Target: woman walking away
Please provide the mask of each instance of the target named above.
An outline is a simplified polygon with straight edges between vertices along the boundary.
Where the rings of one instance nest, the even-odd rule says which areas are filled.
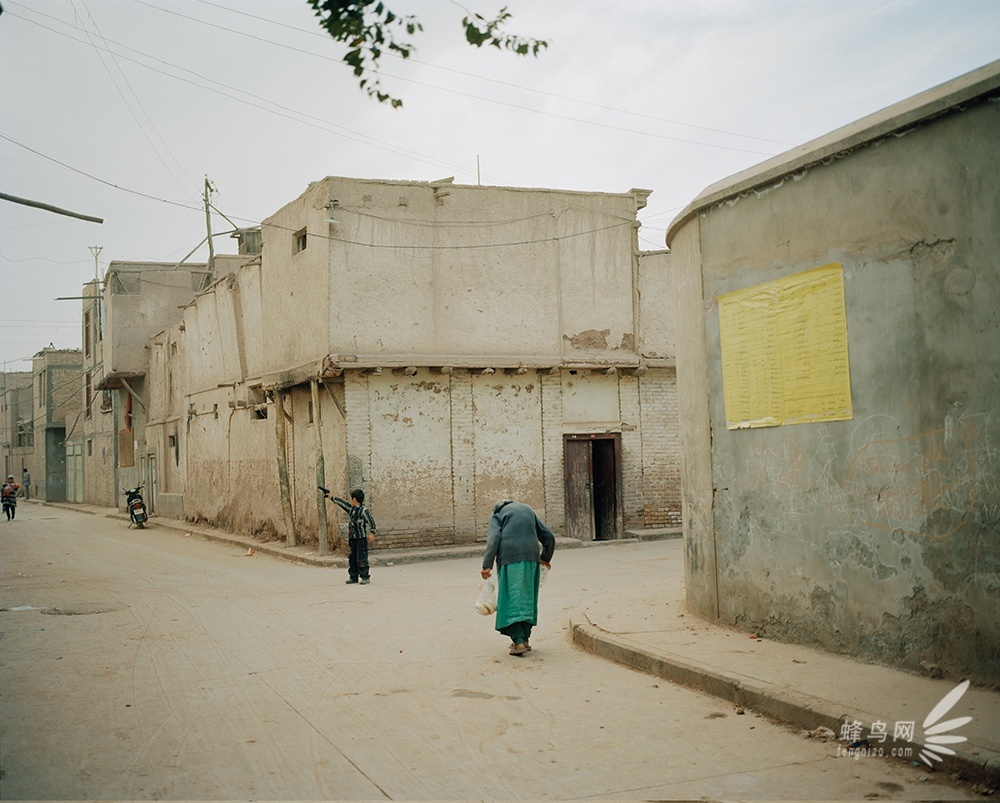
[[[555,536],[529,505],[504,499],[495,506],[489,524],[487,545],[483,560],[481,575],[483,579],[489,579],[494,561],[497,567],[497,606],[495,629],[511,639],[510,655],[521,656],[532,649],[529,640],[532,627],[537,624],[537,604],[541,565],[551,569],[550,563],[555,547]]]
[[[9,475],[6,481],[0,490],[0,499],[2,499],[2,506],[8,521],[13,520],[16,513],[17,493],[20,488],[19,484],[15,483],[13,475]]]

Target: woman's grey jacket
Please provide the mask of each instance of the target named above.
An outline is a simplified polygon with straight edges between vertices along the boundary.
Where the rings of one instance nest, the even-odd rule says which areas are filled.
[[[519,502],[508,501],[497,504],[489,523],[487,544],[482,566],[483,569],[490,569],[496,560],[497,567],[523,561],[550,562],[555,548],[555,538],[552,532],[537,516],[530,506]],[[541,543],[541,555],[539,548]]]

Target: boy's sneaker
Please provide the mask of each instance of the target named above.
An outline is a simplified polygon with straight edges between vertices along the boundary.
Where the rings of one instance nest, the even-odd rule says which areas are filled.
[[[345,584],[356,584],[360,581],[356,578],[351,578],[346,581],[345,580]]]
[[[361,584],[369,584],[370,582],[370,578],[362,578],[360,581]]]

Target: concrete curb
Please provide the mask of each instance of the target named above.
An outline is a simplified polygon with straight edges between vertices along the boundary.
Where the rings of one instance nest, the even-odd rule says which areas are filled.
[[[802,694],[790,688],[764,682],[752,683],[719,670],[664,653],[655,653],[631,643],[626,638],[606,631],[591,622],[585,609],[572,615],[570,619],[570,637],[573,643],[589,653],[635,669],[662,679],[710,694],[740,707],[744,707],[775,721],[808,731],[824,726],[839,735],[842,722],[855,720],[871,722],[878,718],[869,712],[846,709],[838,710],[828,701]],[[1000,788],[1000,755],[969,742],[968,749],[978,755],[959,755],[947,757],[934,769],[923,767],[928,772],[958,773],[965,779]],[[900,741],[899,746],[911,749],[914,758],[923,746],[917,743]],[[898,758],[902,762],[912,759]]]

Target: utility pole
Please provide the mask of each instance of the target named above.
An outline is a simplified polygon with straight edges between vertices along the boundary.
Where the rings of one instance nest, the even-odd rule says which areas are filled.
[[[93,252],[95,263],[95,289],[99,297],[102,295],[99,271],[99,254],[103,251],[103,247],[99,246],[92,246],[88,248]],[[100,340],[103,338],[102,321],[102,310],[103,298],[98,298],[96,305],[96,340]]]
[[[212,232],[210,204],[210,194],[214,189],[207,175],[205,177],[204,198],[206,221],[208,250],[209,248],[208,270],[210,271],[210,275],[214,280],[214,273],[215,269],[214,262],[214,248]]]
[[[99,260],[98,262],[99,255],[102,251],[104,247],[98,246],[92,246],[88,248],[93,252],[95,263],[95,279],[100,283],[99,268]]]

